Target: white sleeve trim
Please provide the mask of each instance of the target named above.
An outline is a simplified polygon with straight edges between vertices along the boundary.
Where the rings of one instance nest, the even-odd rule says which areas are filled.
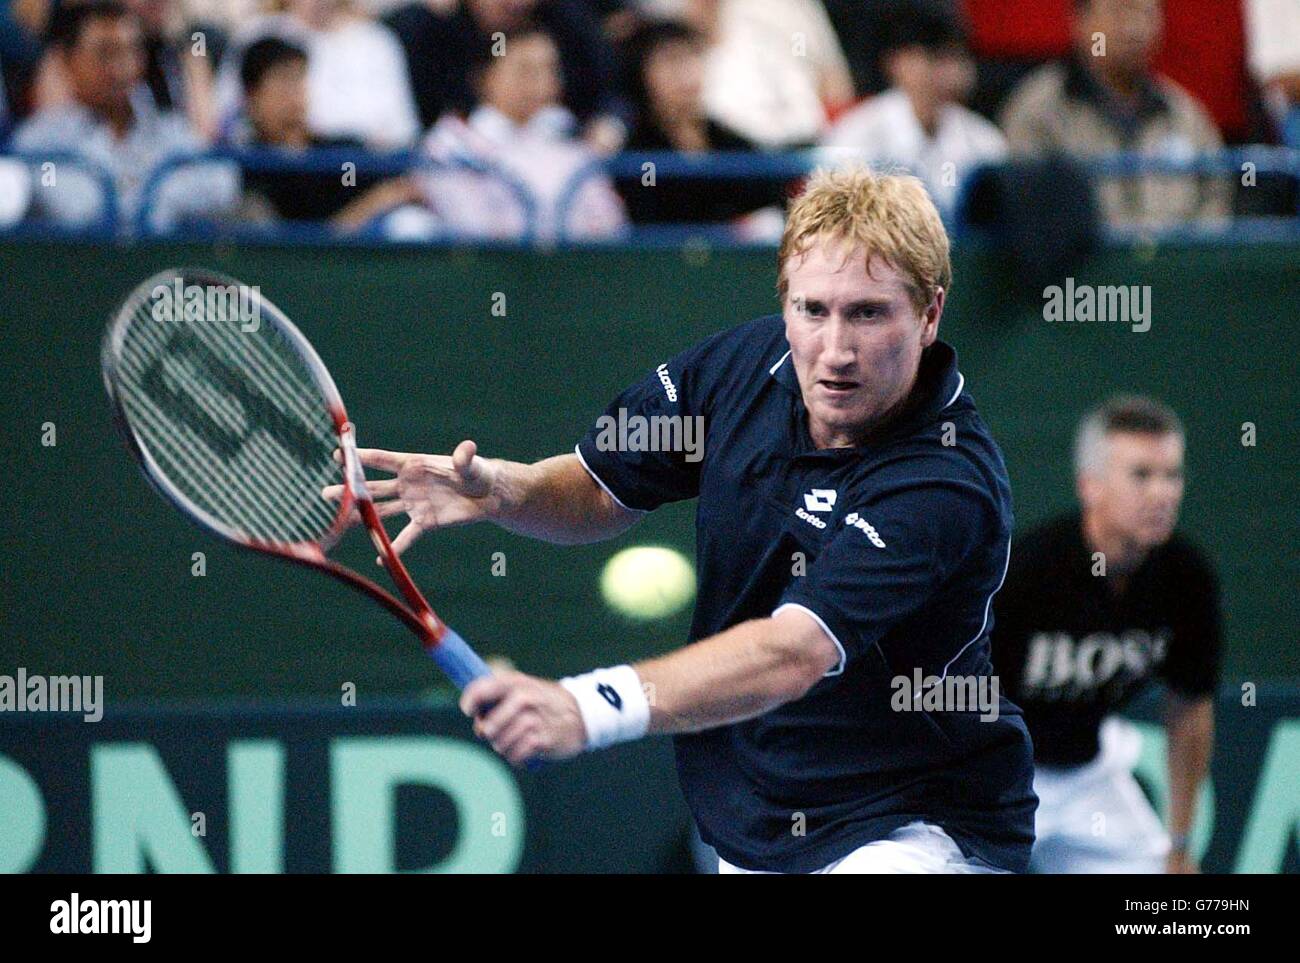
[[[785,609],[794,609],[804,612],[816,623],[835,646],[839,653],[839,660],[836,666],[826,672],[823,677],[828,677],[842,674],[847,659],[844,647],[822,618],[809,608],[800,604],[787,602],[780,605],[770,615],[774,617]]]
[[[609,495],[618,506],[627,512],[641,514],[649,514],[648,510],[633,508],[624,504],[609,487],[593,470],[587,463],[580,450],[580,445],[575,445],[575,452],[583,468],[598,485],[603,490]]]

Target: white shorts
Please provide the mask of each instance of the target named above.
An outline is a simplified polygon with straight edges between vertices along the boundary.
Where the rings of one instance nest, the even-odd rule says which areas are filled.
[[[1001,874],[1007,872],[966,856],[944,830],[935,825],[917,821],[896,830],[888,838],[869,843],[813,873],[817,874],[971,874],[980,873]],[[742,869],[718,858],[719,874],[758,874],[762,872]]]
[[[1031,871],[1041,873],[1121,873],[1138,874],[1163,872],[1170,841],[1159,818],[1131,773],[1141,751],[1141,734],[1130,724],[1115,716],[1104,721],[1100,734],[1101,748],[1095,761],[1076,767],[1037,766],[1033,786],[1040,800],[1036,816],[1036,841],[1031,858]]]

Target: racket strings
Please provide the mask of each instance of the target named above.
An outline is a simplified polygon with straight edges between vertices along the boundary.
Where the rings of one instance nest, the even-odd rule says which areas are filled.
[[[291,508],[291,503],[287,502],[283,491],[292,489],[294,477],[282,467],[283,456],[269,455],[258,447],[262,434],[252,434],[244,444],[247,448],[244,452],[256,468],[262,470],[276,485],[269,488],[270,496],[282,506]],[[229,396],[223,396],[218,392],[201,390],[201,382],[191,382],[190,388],[192,396],[199,399],[211,394],[216,402],[213,406],[237,428],[247,430],[247,416]],[[308,506],[316,509],[318,519],[328,524],[333,517],[332,510],[317,498]],[[333,435],[326,434],[324,440],[326,444],[334,444]],[[276,486],[286,486],[285,490]]]
[[[187,386],[195,397],[204,398],[210,395],[226,412],[237,412],[236,426],[246,430],[240,441],[241,449],[226,454],[247,457],[253,467],[265,473],[267,478],[292,491],[298,482],[297,473],[287,468],[296,464],[290,452],[271,443],[273,435],[266,431],[248,431],[252,425],[264,427],[277,422],[284,427],[283,411],[288,410],[297,416],[297,425],[314,425],[319,429],[315,436],[298,437],[298,464],[305,462],[321,465],[322,452],[328,454],[335,444],[332,428],[314,385],[305,375],[291,372],[276,354],[261,350],[267,345],[259,338],[250,338],[238,330],[231,317],[218,316],[216,325],[193,328],[192,332],[211,346],[215,362],[232,359],[238,364],[247,363],[248,370],[240,372],[241,378],[255,384],[261,391],[244,397],[244,404],[205,381],[196,382],[196,387]],[[305,506],[315,510],[316,521],[328,525],[334,511],[317,497],[306,501]],[[295,507],[282,490],[272,487],[269,491],[287,510]],[[333,476],[335,468],[326,460],[323,466],[327,475]],[[316,406],[304,401],[303,397],[314,398]],[[272,328],[266,332],[271,336],[279,332]],[[241,384],[225,386],[239,389]]]
[[[317,541],[333,527],[337,508],[319,497],[320,488],[338,480],[339,468],[331,459],[337,440],[325,397],[296,348],[265,311],[253,331],[242,331],[228,299],[222,297],[180,317],[156,319],[146,298],[133,307],[119,339],[117,379],[129,423],[164,477],[212,518],[252,538],[276,543]]]
[[[211,459],[205,460],[200,453],[211,448],[184,420],[174,418],[157,406],[146,391],[136,398],[139,407],[136,413],[144,419],[148,430],[141,432],[146,441],[152,443],[151,451],[171,480],[202,507],[227,524],[262,540],[273,541],[301,540],[284,519],[302,512],[284,492],[295,487],[294,480],[277,459],[268,457],[254,445],[256,436],[251,436],[243,451],[247,464],[245,470],[224,471]],[[317,524],[309,524],[304,535],[313,536],[332,520],[332,513],[323,505],[317,512]],[[258,477],[273,484],[254,484],[253,479]],[[170,460],[158,459],[159,454],[170,455]]]
[[[189,481],[190,492],[224,509],[230,516],[224,520],[260,538],[273,541],[300,540],[316,536],[332,522],[333,510],[319,499],[314,477],[306,482],[312,496],[304,500],[303,482],[289,466],[296,464],[283,450],[262,444],[264,433],[255,430],[258,417],[266,412],[241,411],[238,402],[211,390],[211,385],[202,380],[186,382],[184,370],[168,370],[174,379],[188,390],[180,397],[189,401],[210,395],[219,400],[218,411],[224,411],[245,433],[239,449],[218,451],[227,460],[230,471],[214,472],[202,470],[203,459],[180,458],[178,465],[189,472],[176,481]],[[169,417],[153,404],[158,440],[168,443],[168,433],[176,433],[190,453],[213,449],[211,435],[202,437],[182,418]],[[324,433],[318,449],[332,448],[333,437]],[[333,476],[332,466],[326,465],[326,479]],[[201,484],[210,476],[215,485]],[[167,446],[175,452],[175,443]]]

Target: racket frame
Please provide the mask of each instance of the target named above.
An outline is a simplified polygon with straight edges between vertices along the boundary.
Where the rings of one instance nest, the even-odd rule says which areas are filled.
[[[332,525],[318,541],[270,542],[251,537],[216,519],[171,482],[131,426],[118,385],[118,362],[126,332],[139,307],[156,287],[179,276],[188,282],[248,286],[207,268],[172,268],[156,274],[133,289],[110,322],[104,338],[101,356],[102,377],[112,406],[114,422],[153,488],[199,527],[242,548],[280,558],[321,571],[381,604],[416,635],[427,652],[462,690],[471,680],[491,672],[464,640],[436,615],[394,550],[370,494],[355,443],[355,432],[333,379],[309,340],[278,308],[258,292],[259,324],[272,324],[296,350],[321,393],[338,437],[343,493]],[[346,533],[353,508],[359,513],[382,563],[407,604],[375,582],[329,558],[327,553]]]

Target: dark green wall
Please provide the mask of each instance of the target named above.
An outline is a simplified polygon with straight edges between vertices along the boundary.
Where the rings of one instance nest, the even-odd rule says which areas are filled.
[[[0,671],[103,673],[108,698],[330,693],[349,680],[365,693],[421,690],[439,684],[436,672],[397,623],[319,576],[230,550],[192,528],[148,490],[110,428],[97,363],[100,333],[110,310],[134,283],[167,264],[200,262],[261,286],[311,337],[336,377],[363,444],[438,452],[472,436],[486,454],[528,460],[567,450],[618,389],[680,348],[720,327],[775,309],[771,254],[592,251],[547,253],[143,246],[116,248],[0,243],[0,361],[8,479],[2,547],[4,628],[0,643]],[[1021,527],[1071,503],[1068,444],[1081,408],[1116,389],[1147,390],[1172,403],[1189,423],[1189,485],[1183,525],[1221,565],[1228,614],[1230,679],[1300,675],[1293,597],[1299,584],[1296,428],[1300,250],[1280,247],[1112,252],[1075,273],[1080,282],[1153,285],[1154,321],[1146,334],[1117,325],[1050,325],[1013,293],[1006,264],[988,253],[962,252],[942,335],[958,347],[967,384],[1007,453]],[[622,545],[655,541],[691,548],[691,505],[659,511],[616,543],[577,548],[542,546],[487,527],[429,535],[410,555],[411,569],[443,616],[486,653],[507,653],[523,668],[554,674],[612,662],[674,646],[685,634],[687,617],[644,628],[608,614],[595,588],[600,565]],[[207,553],[207,577],[191,577],[191,552]],[[1242,447],[1241,424],[1256,423],[1258,446]],[[489,574],[495,551],[506,553],[507,577]],[[40,445],[45,422],[57,426],[57,446]],[[506,317],[491,314],[495,292],[506,295]],[[368,565],[364,544],[344,557]]]

